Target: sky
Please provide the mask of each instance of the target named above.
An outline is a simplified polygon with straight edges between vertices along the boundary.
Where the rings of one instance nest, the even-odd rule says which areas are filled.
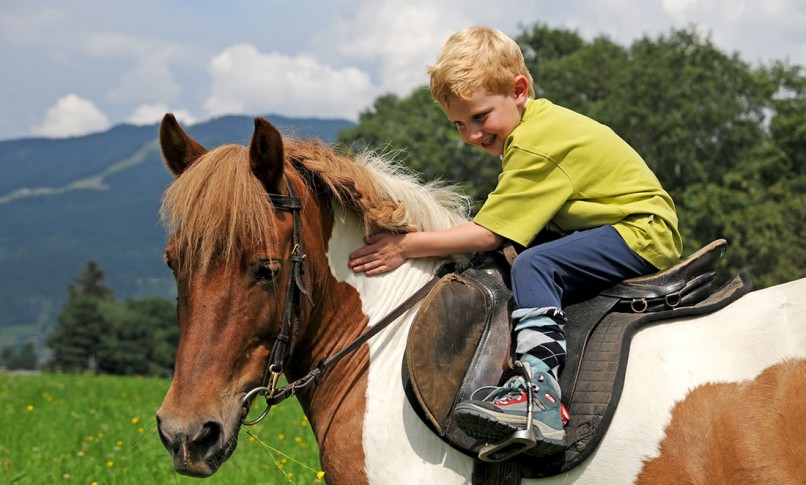
[[[574,30],[587,40],[603,34],[626,48],[636,39],[669,34],[674,29],[697,28],[725,53],[734,53],[753,66],[779,59],[806,67],[806,0],[289,0],[0,0],[0,140],[28,137],[68,137],[103,131],[121,123],[153,124],[170,110],[186,125],[227,114],[274,114],[292,117],[341,118],[356,121],[379,95],[391,93],[404,97],[429,82],[424,67],[433,62],[444,40],[457,30],[474,25],[494,26],[513,37],[536,23]]]

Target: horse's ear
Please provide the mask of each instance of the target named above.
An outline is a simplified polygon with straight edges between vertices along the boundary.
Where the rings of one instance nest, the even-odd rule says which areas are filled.
[[[170,171],[177,177],[186,170],[195,160],[208,152],[205,148],[187,135],[182,129],[172,113],[167,113],[164,117],[161,123],[159,133],[159,139],[162,153],[166,164]]]
[[[278,130],[269,122],[263,118],[255,118],[254,124],[255,128],[250,144],[250,162],[251,170],[269,193],[279,193],[284,166],[284,154],[282,138]]]

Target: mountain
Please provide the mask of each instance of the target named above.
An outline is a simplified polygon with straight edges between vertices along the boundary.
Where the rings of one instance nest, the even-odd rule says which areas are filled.
[[[64,139],[32,138],[0,142],[0,333],[20,325],[42,333],[54,322],[67,296],[67,286],[92,258],[106,271],[105,283],[121,298],[174,294],[173,279],[162,263],[165,236],[158,217],[158,208],[162,192],[172,179],[162,160],[157,141],[158,125],[148,126],[119,125],[103,133]],[[253,128],[253,117],[228,116],[186,127],[188,133],[208,148],[225,143],[248,144]],[[299,119],[265,116],[283,132],[306,138],[319,138],[327,142],[334,141],[339,131],[354,124],[346,120]]]

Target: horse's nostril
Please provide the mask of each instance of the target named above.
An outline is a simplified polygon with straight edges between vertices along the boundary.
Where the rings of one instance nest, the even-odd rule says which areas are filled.
[[[157,417],[157,428],[160,439],[164,446],[175,459],[197,461],[204,460],[219,450],[223,434],[223,425],[216,421],[209,421],[190,426],[187,428],[173,429],[168,421],[164,421]]]
[[[165,448],[173,453],[178,449],[178,441],[169,440],[167,436],[163,432],[161,419],[156,415],[157,428],[159,437],[162,443]]]
[[[207,421],[203,426],[196,441],[199,449],[202,450],[208,450],[217,444],[222,434],[222,426],[220,423],[213,421]]]

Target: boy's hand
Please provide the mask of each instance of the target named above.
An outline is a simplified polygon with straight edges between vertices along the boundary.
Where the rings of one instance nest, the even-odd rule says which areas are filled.
[[[365,246],[354,251],[349,256],[348,266],[355,272],[363,272],[369,276],[380,274],[393,270],[405,262],[407,258],[402,248],[401,244],[406,234],[384,233],[378,233],[364,237]]]

